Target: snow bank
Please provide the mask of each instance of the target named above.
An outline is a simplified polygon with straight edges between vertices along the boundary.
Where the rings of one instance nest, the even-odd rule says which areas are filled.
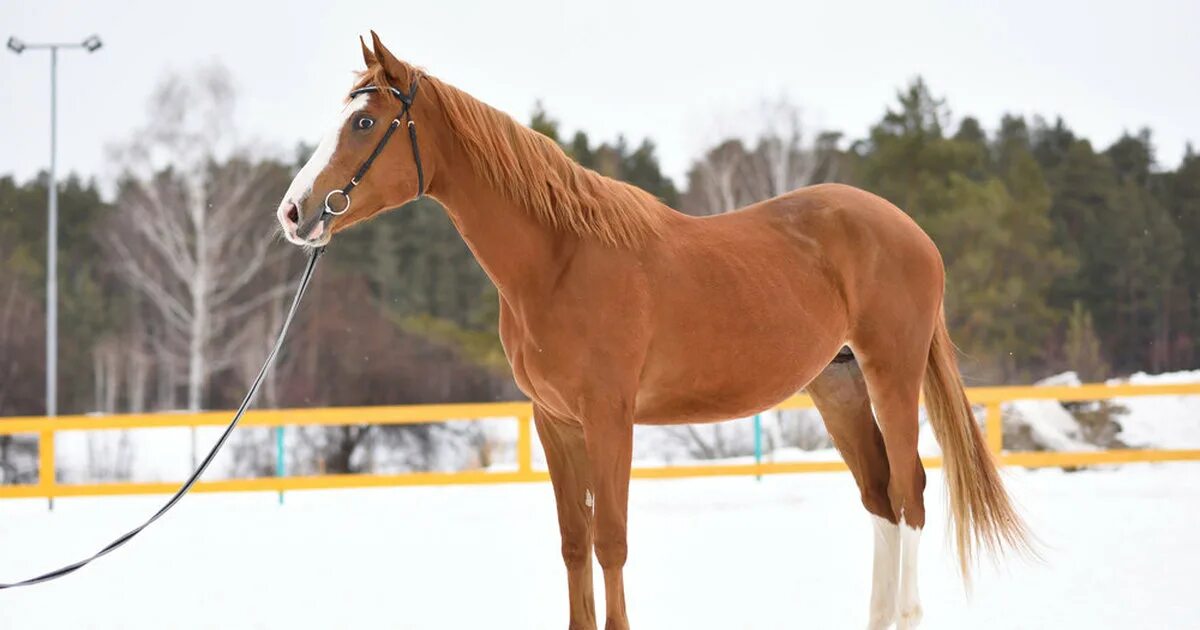
[[[1115,403],[1127,410],[1117,421],[1122,429],[1118,436],[1128,445],[1140,447],[1181,448],[1200,448],[1200,396],[1154,396],[1118,398]],[[1112,380],[1108,384],[1171,384],[1200,382],[1200,370],[1152,375],[1139,372],[1126,379]]]
[[[1078,420],[1060,402],[1052,400],[1019,400],[1008,404],[1003,411],[1003,417],[1006,435],[1019,432],[1021,428],[1026,428],[1035,446],[1040,450],[1061,451],[1078,451],[1097,450],[1097,447],[1084,441],[1081,427]],[[1066,372],[1037,382],[1034,386],[1078,386],[1082,384],[1076,372]]]
[[[1077,415],[1102,411],[1117,427],[1115,442],[1133,448],[1200,448],[1200,396],[1140,396],[1116,398],[1110,401],[1108,407],[1101,409],[1098,403],[1078,403],[1068,407],[1056,401],[1014,401],[1004,407],[1006,442],[1015,435],[1020,447],[1056,451],[1077,451],[1096,450],[1107,445],[1090,443]],[[1107,384],[1156,384],[1200,382],[1200,370],[1151,375],[1138,373],[1126,379],[1112,379]],[[1079,386],[1081,382],[1075,372],[1067,372],[1037,382],[1035,386]],[[1027,436],[1020,435],[1022,429],[1027,429]],[[1032,445],[1023,442],[1027,438],[1032,441]]]

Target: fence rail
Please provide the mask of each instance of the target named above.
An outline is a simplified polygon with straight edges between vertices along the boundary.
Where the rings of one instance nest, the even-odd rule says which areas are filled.
[[[532,406],[527,402],[351,407],[250,411],[243,419],[242,426],[261,427],[366,424],[394,425],[469,420],[511,418],[517,422],[516,469],[503,471],[424,472],[393,474],[333,474],[306,476],[283,476],[201,481],[193,489],[199,492],[285,491],[307,489],[357,488],[387,486],[479,484],[546,481],[549,473],[534,468],[532,456]],[[968,388],[967,393],[973,404],[985,407],[985,438],[1000,464],[1027,467],[1047,467],[1170,461],[1200,461],[1200,449],[1115,450],[1070,452],[1010,452],[1002,449],[1002,404],[1020,400],[1095,401],[1127,397],[1182,395],[1200,396],[1200,383],[1151,385],[1094,385],[1050,387],[990,387]],[[177,482],[124,482],[61,484],[56,480],[54,439],[55,432],[176,427],[224,426],[229,420],[231,411],[194,413],[0,418],[0,434],[38,434],[39,481],[33,484],[0,485],[0,499],[174,493]],[[671,478],[843,471],[847,467],[840,461],[821,461],[734,463],[634,467],[634,478]],[[809,396],[800,394],[783,401],[779,409],[803,409],[815,406]],[[940,467],[940,458],[923,458],[927,467]]]

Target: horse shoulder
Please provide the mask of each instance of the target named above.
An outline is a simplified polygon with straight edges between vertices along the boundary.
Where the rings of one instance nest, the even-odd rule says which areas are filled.
[[[502,341],[518,385],[532,400],[567,418],[580,415],[579,401],[588,399],[587,392],[598,387],[608,390],[622,390],[632,396],[649,334],[647,308],[650,298],[640,263],[631,252],[603,246],[582,248],[546,292],[523,296],[516,303],[501,299],[500,328]]]

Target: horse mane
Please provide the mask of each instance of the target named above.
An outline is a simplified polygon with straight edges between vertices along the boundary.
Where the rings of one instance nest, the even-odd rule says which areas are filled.
[[[428,91],[435,95],[454,136],[464,149],[475,171],[509,199],[526,208],[543,224],[584,237],[591,237],[614,247],[635,247],[649,237],[660,233],[667,213],[664,204],[642,189],[604,176],[573,161],[555,141],[516,122],[509,116],[458,89],[431,76],[422,73],[418,93]],[[387,85],[387,74],[379,64],[372,64],[359,78],[357,87],[370,84]]]

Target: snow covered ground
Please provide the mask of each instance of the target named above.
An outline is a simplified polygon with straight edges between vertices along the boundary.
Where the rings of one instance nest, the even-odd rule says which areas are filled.
[[[546,484],[469,487],[409,488],[291,493],[282,507],[271,494],[193,496],[127,547],[58,582],[0,593],[0,628],[359,628],[532,630],[565,628],[566,598],[551,491]],[[633,482],[631,505],[631,554],[626,577],[631,618],[637,628],[654,630],[854,628],[865,627],[871,557],[871,528],[847,473],[768,477]],[[1008,483],[1046,547],[1044,565],[1016,560],[978,575],[973,599],[963,593],[944,534],[943,482],[938,471],[929,474],[930,523],[922,550],[922,589],[928,629],[1138,628],[1179,629],[1200,627],[1196,580],[1200,559],[1200,464],[1169,464],[1067,473],[1055,470],[1007,472]],[[23,578],[89,553],[150,513],[162,497],[61,499],[52,513],[38,500],[0,502],[0,582]]]

